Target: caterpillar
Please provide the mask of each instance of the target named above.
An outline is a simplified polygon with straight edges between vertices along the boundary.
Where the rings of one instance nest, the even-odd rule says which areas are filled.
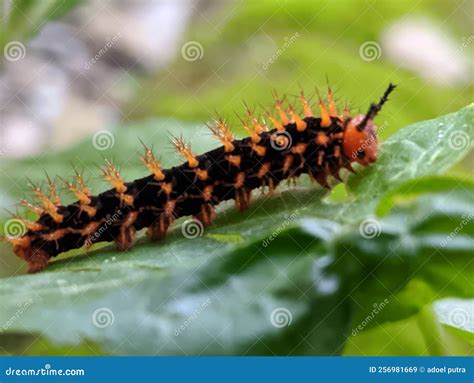
[[[266,115],[274,128],[270,130],[265,120],[258,117],[246,106],[246,117],[240,120],[249,137],[236,140],[225,120],[219,117],[209,128],[223,146],[195,156],[190,145],[180,138],[174,138],[172,142],[185,161],[182,165],[164,170],[152,151],[144,143],[144,153],[141,158],[151,175],[126,183],[113,163],[106,160],[106,165],[100,169],[105,179],[112,185],[111,189],[97,195],[92,195],[81,173],[76,170],[73,182],[64,180],[66,188],[76,196],[77,201],[66,206],[61,204],[53,182],[47,177],[49,193],[42,192],[42,188],[29,182],[40,205],[21,200],[20,204],[40,215],[36,221],[21,219],[25,227],[23,235],[5,237],[13,246],[14,253],[28,263],[28,272],[36,272],[45,268],[52,257],[72,249],[88,247],[97,242],[114,242],[119,250],[126,250],[132,246],[137,231],[147,227],[147,235],[153,239],[160,240],[164,238],[169,227],[179,217],[192,216],[205,226],[210,225],[215,216],[215,206],[224,201],[234,199],[236,207],[243,212],[249,205],[252,191],[263,186],[273,191],[282,180],[291,180],[305,173],[325,188],[329,188],[328,176],[342,182],[339,173],[343,168],[353,172],[352,162],[367,166],[377,159],[377,137],[374,119],[396,86],[390,83],[378,103],[371,103],[366,113],[351,117],[348,106],[338,113],[333,92],[328,85],[326,102],[319,96],[320,117],[313,116],[310,103],[302,91],[299,96],[302,106],[303,118],[296,112],[295,107],[274,94],[277,118],[267,110]]]

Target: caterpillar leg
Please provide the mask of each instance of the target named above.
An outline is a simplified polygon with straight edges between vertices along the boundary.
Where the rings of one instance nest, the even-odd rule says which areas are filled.
[[[248,191],[243,188],[239,189],[237,189],[235,193],[235,204],[237,208],[237,209],[242,212],[249,208],[251,196],[251,191]]]
[[[210,204],[205,204],[201,206],[201,212],[194,216],[198,220],[205,226],[209,226],[215,218],[216,214],[212,205]]]
[[[174,219],[175,218],[164,215],[162,215],[155,223],[150,226],[149,227],[146,233],[152,240],[161,240],[165,238],[166,236],[167,231],[169,227],[174,220]]]
[[[120,232],[118,236],[115,240],[116,248],[122,251],[128,250],[133,244],[135,239],[135,235],[136,231],[133,225],[138,216],[138,212],[130,212],[125,219],[120,229]]]
[[[28,265],[28,273],[34,273],[43,270],[47,266],[49,262],[50,256],[43,250],[30,247],[25,247],[20,245],[16,245],[12,248],[15,254],[26,261]]]

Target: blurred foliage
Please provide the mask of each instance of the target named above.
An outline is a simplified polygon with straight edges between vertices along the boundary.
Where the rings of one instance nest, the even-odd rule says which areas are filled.
[[[455,295],[464,305],[472,295],[474,226],[470,220],[456,232],[467,215],[474,215],[474,186],[468,181],[438,176],[463,158],[470,149],[469,145],[455,151],[439,133],[440,125],[446,137],[459,132],[473,139],[472,105],[456,113],[412,125],[401,130],[382,145],[381,156],[375,165],[361,170],[346,181],[348,201],[335,203],[324,198],[326,193],[302,180],[298,188],[284,191],[279,195],[259,198],[244,215],[224,205],[217,221],[199,237],[191,240],[184,237],[179,229],[172,231],[166,241],[157,244],[142,239],[127,253],[119,253],[111,247],[55,261],[43,273],[0,279],[0,294],[4,297],[0,323],[9,323],[3,328],[1,341],[6,352],[36,354],[43,342],[52,345],[50,353],[82,354],[87,349],[120,355],[272,354],[291,355],[377,354],[388,355],[439,355],[472,354],[472,324],[453,321],[441,324],[433,304]],[[104,153],[123,165],[126,179],[144,173],[131,149],[137,133],[147,142],[162,142],[166,137],[163,126],[170,127],[170,121],[163,120],[119,130],[115,136],[115,145]],[[88,141],[68,151],[28,162],[12,161],[7,171],[20,177],[26,167],[37,168],[39,173],[45,164],[54,165],[56,174],[68,174],[69,160],[89,169],[101,155],[91,150],[92,142]],[[272,311],[283,307],[291,313],[291,324],[278,328],[271,323]],[[186,128],[182,133],[202,151],[210,144],[208,138]],[[103,327],[94,324],[94,312],[104,308],[112,312],[113,324]],[[379,302],[389,301],[359,332],[353,333]],[[404,191],[417,179],[430,193],[407,195]],[[372,238],[363,235],[360,224],[368,219],[376,231]],[[39,335],[12,346],[11,335]],[[376,220],[374,214],[381,202],[389,205],[384,217]],[[280,233],[265,246],[263,241],[276,231]],[[165,166],[178,159],[167,155]],[[434,185],[451,183],[449,190]]]
[[[0,25],[0,48],[3,52],[4,47],[9,41],[16,40],[26,41],[36,35],[47,22],[59,18],[63,16],[81,2],[81,0],[12,0],[10,6],[6,5],[10,2],[3,3],[0,9],[1,22]]]
[[[473,87],[444,87],[429,83],[407,70],[399,68],[382,54],[380,59],[370,62],[363,61],[359,55],[359,47],[366,41],[380,41],[381,32],[392,22],[409,15],[428,17],[437,22],[461,44],[462,38],[473,34],[466,1],[377,1],[355,0],[322,1],[306,0],[261,0],[251,1],[224,2],[213,12],[192,28],[186,39],[200,43],[203,48],[203,59],[187,62],[178,51],[175,64],[152,78],[145,78],[136,98],[130,105],[130,117],[137,118],[159,115],[173,116],[180,119],[208,121],[216,115],[216,110],[238,130],[241,125],[234,112],[241,113],[243,99],[253,106],[262,105],[269,108],[273,101],[271,92],[274,88],[281,94],[289,95],[288,100],[295,101],[291,95],[298,95],[302,86],[309,95],[315,95],[315,85],[324,93],[328,77],[341,105],[347,100],[355,110],[365,111],[370,102],[378,99],[390,81],[399,85],[377,122],[385,127],[379,134],[386,139],[401,127],[414,122],[435,117],[457,110],[472,101]],[[290,46],[265,70],[264,65],[279,49],[283,49],[286,41]]]

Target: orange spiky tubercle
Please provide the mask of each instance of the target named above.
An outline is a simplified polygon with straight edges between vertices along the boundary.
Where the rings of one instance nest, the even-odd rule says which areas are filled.
[[[55,222],[60,223],[63,221],[64,217],[58,211],[59,199],[54,191],[54,187],[48,177],[48,183],[50,187],[52,195],[53,201],[42,192],[40,187],[30,182],[30,186],[32,189],[35,195],[39,201],[43,206],[44,212],[46,212]],[[55,204],[55,202],[58,203],[58,205]]]
[[[251,194],[254,189],[265,187],[271,192],[284,180],[293,180],[301,174],[308,174],[324,187],[330,187],[329,177],[340,180],[340,169],[352,170],[351,163],[357,162],[365,166],[375,160],[376,138],[373,120],[395,87],[391,84],[379,102],[372,104],[365,115],[350,117],[347,110],[338,116],[331,89],[328,93],[328,106],[319,98],[320,117],[311,116],[311,104],[302,92],[300,98],[303,110],[302,118],[292,105],[285,108],[282,101],[275,96],[276,113],[266,112],[275,129],[270,130],[247,108],[247,121],[241,121],[250,136],[242,139],[235,139],[224,120],[219,118],[210,129],[223,146],[200,155],[195,155],[188,144],[181,138],[174,139],[173,144],[180,155],[186,160],[182,165],[168,169],[163,169],[151,150],[145,146],[145,153],[140,157],[151,175],[126,183],[116,167],[109,160],[100,171],[113,188],[98,195],[92,195],[81,176],[77,171],[73,182],[65,182],[67,189],[76,196],[77,201],[68,205],[61,205],[52,181],[48,178],[49,198],[35,185],[32,190],[41,204],[41,207],[22,200],[22,205],[40,215],[35,222],[25,221],[26,233],[18,238],[10,238],[15,253],[28,263],[30,271],[37,271],[47,266],[50,258],[69,250],[91,245],[97,242],[114,241],[119,249],[125,250],[132,246],[137,231],[147,228],[147,234],[154,239],[163,239],[172,223],[179,217],[192,216],[201,221],[204,227],[211,224],[215,214],[215,205],[233,198],[238,209],[245,210],[250,204]]]
[[[189,167],[194,168],[195,168],[199,165],[198,161],[192,151],[190,145],[185,142],[182,138],[173,138],[172,142],[178,152],[183,158],[187,160]]]
[[[216,122],[215,126],[208,126],[209,129],[214,135],[224,146],[224,151],[228,153],[233,152],[235,148],[232,142],[236,139],[231,132],[225,121],[223,119],[219,118]]]

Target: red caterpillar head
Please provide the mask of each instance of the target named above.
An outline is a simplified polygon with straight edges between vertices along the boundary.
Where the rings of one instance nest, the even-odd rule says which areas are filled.
[[[343,149],[345,156],[349,158],[351,162],[357,162],[363,165],[367,165],[373,162],[377,159],[377,153],[378,145],[377,140],[376,127],[373,120],[384,104],[388,99],[388,95],[395,89],[395,85],[390,84],[380,100],[377,104],[371,104],[368,111],[365,115],[361,114],[347,120],[344,132]]]

